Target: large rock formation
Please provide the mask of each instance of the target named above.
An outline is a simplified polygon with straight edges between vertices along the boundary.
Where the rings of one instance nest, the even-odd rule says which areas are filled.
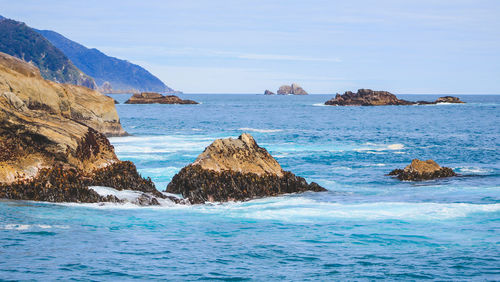
[[[411,163],[403,169],[395,169],[388,174],[396,177],[401,180],[409,180],[413,181],[418,180],[426,180],[438,178],[449,177],[456,175],[451,168],[439,166],[435,161],[431,160],[422,161],[418,159],[414,159]]]
[[[325,105],[346,106],[370,106],[393,105],[424,105],[428,104],[449,103],[464,103],[459,98],[450,96],[441,97],[436,100],[431,102],[425,101],[419,101],[415,102],[399,99],[393,94],[389,92],[385,91],[374,91],[370,89],[359,89],[356,94],[350,91],[345,92],[343,95],[337,94],[336,93],[336,97],[329,100],[325,102]]]
[[[296,176],[292,172],[284,171],[275,159],[263,148],[259,147],[251,135],[243,134],[237,139],[217,139],[200,154],[195,162],[185,167],[177,174],[173,178],[166,191],[170,193],[181,194],[192,203],[239,201],[249,200],[253,198],[308,191],[326,191],[324,188],[313,182],[308,184],[304,178]]]
[[[87,88],[70,85],[63,85],[43,80],[35,67],[5,54],[0,53],[0,198],[59,202],[66,201],[77,202],[122,201],[114,196],[101,196],[88,186],[109,186],[119,190],[129,189],[151,194],[154,197],[165,198],[166,196],[156,190],[150,179],[144,179],[138,174],[134,165],[129,162],[122,162],[116,157],[113,147],[103,133],[125,133],[120,125],[112,99]],[[143,203],[155,204],[154,199]]]
[[[307,95],[308,93],[301,87],[297,84],[293,82],[291,86],[287,85],[285,85],[281,86],[277,92],[278,95]]]
[[[184,100],[174,95],[170,95],[164,96],[162,94],[156,93],[146,92],[138,94],[133,94],[133,96],[124,103],[127,104],[199,104],[192,100]]]
[[[18,99],[22,101],[29,110],[43,110],[84,124],[106,135],[118,136],[127,135],[120,123],[113,99],[98,92],[85,87],[67,84],[60,84],[49,81],[42,78],[37,68],[32,65],[11,56],[0,52],[0,93],[12,93]]]
[[[39,68],[41,75],[45,78],[57,82],[84,86],[93,89],[97,88],[96,84],[92,78],[83,72],[74,65],[67,56],[41,35],[24,23],[8,19],[0,19],[0,51],[16,57],[28,62],[32,63]]]
[[[350,91],[345,92],[343,95],[337,94],[336,97],[326,102],[325,101],[325,105],[332,105],[345,106],[349,105],[362,106],[393,105],[410,105],[414,103],[412,102],[398,99],[396,96],[389,92],[385,91],[374,91],[370,89],[359,89],[356,94]]]

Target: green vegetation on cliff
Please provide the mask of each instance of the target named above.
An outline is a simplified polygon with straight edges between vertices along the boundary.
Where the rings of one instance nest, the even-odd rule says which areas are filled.
[[[166,85],[159,79],[142,67],[127,61],[108,56],[95,48],[90,49],[78,43],[71,40],[56,32],[48,30],[36,30],[64,53],[76,66],[87,74],[93,77],[100,86],[109,81],[114,91],[123,91],[132,90],[144,92],[151,92],[170,93],[175,91]]]
[[[38,67],[42,76],[46,79],[62,83],[66,83],[85,86],[92,89],[96,89],[96,85],[93,79],[78,69],[63,52],[56,48],[53,44],[24,23],[1,17],[0,20],[0,51],[16,57],[33,64]]]

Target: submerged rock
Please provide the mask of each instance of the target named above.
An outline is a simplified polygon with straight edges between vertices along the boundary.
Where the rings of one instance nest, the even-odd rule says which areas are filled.
[[[166,192],[180,194],[194,204],[209,202],[242,201],[260,197],[273,196],[288,193],[311,191],[325,191],[327,190],[313,182],[308,184],[304,178],[296,176],[292,172],[284,171],[276,160],[264,148],[259,147],[251,135],[243,134],[237,139],[217,139],[199,155],[195,162],[185,167],[173,177],[172,181],[168,184]]]
[[[275,93],[269,90],[265,90],[264,95],[275,95]]]
[[[302,87],[295,83],[292,83],[292,85],[285,85],[281,86],[277,92],[278,95],[308,95],[308,94]]]
[[[428,180],[438,178],[442,178],[447,177],[456,176],[456,174],[451,168],[439,166],[436,162],[430,159],[425,161],[422,161],[418,159],[414,159],[411,163],[403,169],[395,169],[388,174],[396,177],[401,180],[409,180],[413,181],[424,180]]]
[[[134,94],[130,99],[125,102],[125,104],[197,104],[199,103],[192,100],[184,100],[174,95],[170,95],[164,96],[162,94],[150,92],[145,92],[138,94]]]

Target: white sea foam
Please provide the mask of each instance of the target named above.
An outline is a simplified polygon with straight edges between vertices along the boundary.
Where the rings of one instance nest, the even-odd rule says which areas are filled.
[[[70,227],[66,225],[57,225],[37,224],[5,224],[7,225],[0,226],[0,229],[9,230],[16,230],[21,231],[33,229],[67,229]]]
[[[239,128],[239,130],[251,132],[266,133],[282,132],[284,130],[278,129],[266,129],[248,128]]]
[[[137,204],[138,199],[144,194],[148,195],[149,194],[138,191],[128,190],[117,190],[113,188],[101,186],[90,186],[89,188],[93,190],[100,195],[105,197],[108,196],[113,196],[125,202],[123,203],[109,203],[87,204],[83,204],[88,206],[111,207],[133,208],[142,207]],[[176,205],[171,200],[167,199],[156,198],[162,207],[171,207]],[[164,193],[165,195],[170,196],[178,196],[168,193]],[[72,204],[66,203],[70,205]]]
[[[456,172],[467,174],[487,174],[492,172],[494,170],[490,169],[478,167],[461,166],[463,167],[457,167],[454,169],[458,171]]]
[[[364,146],[359,148],[354,149],[354,151],[361,152],[373,153],[385,151],[399,151],[396,153],[402,153],[398,150],[402,150],[406,147],[402,144],[398,143],[392,144],[377,144],[368,142],[361,145]]]
[[[496,212],[500,211],[500,204],[479,204],[457,203],[423,203],[389,202],[363,203],[353,204],[322,202],[318,202],[311,199],[294,197],[288,199],[281,197],[280,201],[265,199],[247,203],[234,203],[211,207],[214,210],[207,209],[203,212],[219,212],[222,208],[225,213],[231,216],[258,219],[292,221],[317,221],[345,219],[352,220],[382,220],[389,219],[412,220],[442,220],[465,217],[473,213],[484,212]]]
[[[322,107],[327,107],[330,105],[326,105],[323,103],[317,103],[313,104],[313,106]]]

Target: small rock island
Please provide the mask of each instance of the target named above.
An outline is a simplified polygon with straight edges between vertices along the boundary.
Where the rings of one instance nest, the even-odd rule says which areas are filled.
[[[283,85],[278,89],[276,93],[279,95],[308,95],[308,93],[299,85],[295,83],[290,84],[292,85]],[[264,95],[275,95],[275,93],[269,90],[265,90]]]
[[[305,179],[283,170],[277,161],[264,148],[259,147],[252,136],[244,133],[237,139],[217,139],[203,151],[193,163],[185,167],[177,174],[173,178],[167,187],[166,192],[180,194],[192,204],[199,204],[207,202],[245,201],[255,198],[308,191],[326,191],[326,189],[313,182],[308,184]]]
[[[389,175],[394,176],[401,180],[417,181],[424,180],[428,180],[438,178],[442,178],[456,176],[456,174],[451,168],[439,166],[436,162],[431,159],[424,161],[418,159],[414,159],[411,163],[403,169],[396,169],[390,172]]]
[[[124,103],[127,104],[199,104],[198,102],[191,100],[186,100],[182,99],[177,96],[173,95],[168,95],[164,96],[164,95],[158,93],[148,92],[144,92],[139,94],[140,93],[133,94],[133,96]]]
[[[348,91],[341,95],[337,93],[335,97],[325,102],[325,105],[344,106],[370,106],[393,105],[425,105],[429,104],[450,103],[465,103],[458,98],[450,96],[441,97],[436,100],[431,102],[427,101],[419,101],[415,102],[399,99],[393,94],[389,92],[385,91],[374,91],[370,89],[360,89],[355,93]]]

